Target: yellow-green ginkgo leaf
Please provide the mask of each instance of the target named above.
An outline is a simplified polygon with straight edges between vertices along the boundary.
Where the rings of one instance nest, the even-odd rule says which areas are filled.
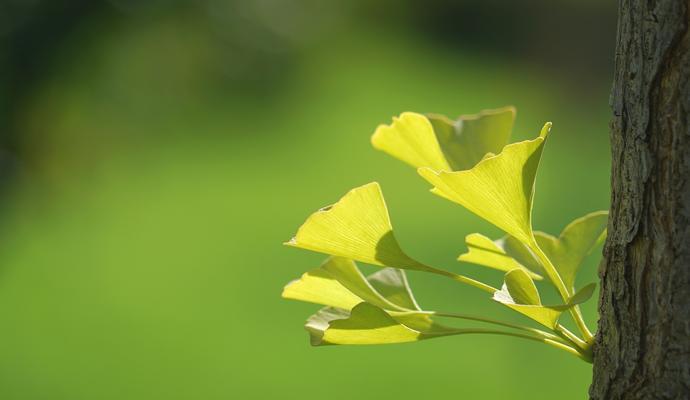
[[[380,125],[376,130],[371,139],[373,147],[389,154],[415,167],[427,166],[441,170],[450,170],[451,168],[444,156],[429,119],[423,115],[411,112],[405,112],[398,117],[394,117],[392,125]]]
[[[570,307],[569,306],[563,305],[554,306],[532,305],[518,304],[510,295],[505,284],[501,290],[496,292],[493,297],[494,300],[506,306],[551,329],[554,329],[561,314]]]
[[[395,312],[387,311],[368,303],[363,302],[354,307],[350,312],[332,308],[324,308],[309,318],[305,326],[310,335],[311,344],[315,346],[332,345],[359,345],[388,344],[414,342],[427,339],[454,335],[477,334],[508,335],[545,343],[582,357],[581,353],[566,342],[557,337],[538,330],[532,330],[526,333],[482,328],[457,328],[449,327],[436,323],[433,319],[433,313],[417,312]]]
[[[430,338],[464,333],[463,329],[453,329],[433,322],[428,313],[419,312],[399,313],[389,313],[374,305],[363,302],[354,307],[348,315],[343,311],[326,308],[321,310],[309,319],[305,327],[309,331],[312,345],[339,344],[357,345],[370,344],[382,344],[412,342]]]
[[[567,304],[553,305],[543,305],[536,287],[527,273],[521,269],[515,269],[507,273],[504,285],[501,290],[495,292],[493,296],[494,300],[514,310],[551,329],[555,328],[562,313],[578,304],[585,302],[591,297],[594,289],[594,284],[588,285],[572,296]]]
[[[498,153],[508,142],[514,121],[515,111],[513,107],[506,107],[499,109],[482,111],[478,114],[461,116],[455,121],[444,116],[435,114],[422,115],[410,112],[403,113],[398,117],[394,117],[392,125],[379,125],[371,140],[374,147],[391,155],[417,168],[424,167],[447,171],[469,169],[489,153]]]
[[[544,273],[543,268],[538,260],[529,248],[521,241],[509,235],[507,235],[495,241],[497,245],[503,249],[503,250],[520,264],[524,266],[529,270],[540,274]]]
[[[535,238],[539,246],[555,266],[565,285],[570,289],[574,288],[576,275],[585,257],[599,244],[603,241],[606,235],[608,212],[600,211],[588,214],[571,222],[557,237],[541,232],[535,232]]]
[[[511,297],[516,304],[535,305],[541,305],[541,301],[539,293],[534,282],[529,275],[522,269],[514,269],[505,274],[505,281],[506,287]]]
[[[432,192],[459,204],[513,236],[524,243],[532,242],[531,212],[535,178],[544,144],[551,126],[548,122],[542,130],[540,136],[535,139],[507,145],[500,154],[485,159],[469,170],[453,172],[439,171],[426,167],[420,168],[417,172],[434,186]]]
[[[368,276],[367,280],[378,293],[390,302],[406,310],[421,310],[415,299],[408,282],[407,277],[404,271],[396,268],[385,268]]]
[[[586,285],[576,292],[568,301],[568,305],[572,306],[583,303],[591,298],[596,288],[596,283],[591,283]]]
[[[378,183],[373,182],[351,190],[334,205],[322,209],[311,215],[299,229],[296,235],[286,244],[292,246],[351,259],[375,265],[426,271],[434,270],[418,262],[408,256],[403,252],[394,236],[387,208]]]
[[[505,107],[500,109],[484,110],[477,114],[460,116],[457,120],[452,120],[442,115],[432,114],[426,114],[433,127],[437,139],[450,167],[455,171],[470,169],[489,154],[497,154],[509,142],[515,117],[515,107]],[[430,165],[418,165],[417,167],[427,166],[436,169]]]
[[[506,272],[515,269],[524,269],[533,279],[542,280],[541,276],[531,271],[525,266],[520,263],[510,252],[510,246],[507,251],[503,248],[504,240],[494,241],[483,235],[478,233],[474,233],[466,236],[465,240],[468,250],[466,253],[460,255],[457,260],[484,266]]]
[[[284,298],[314,303],[333,307],[348,310],[363,301],[361,297],[357,296],[344,286],[327,270],[323,266],[329,263],[333,262],[334,258],[330,258],[321,266],[305,273],[298,279],[291,282],[283,288],[282,297]]]
[[[350,316],[350,312],[342,309],[330,307],[326,307],[321,309],[316,313],[308,318],[308,319],[304,326],[310,336],[310,344],[314,346],[329,344],[322,341],[323,335],[328,328],[331,321],[342,319],[346,319]]]
[[[319,267],[304,274],[301,278],[290,283],[284,288],[282,295],[285,298],[309,302],[347,310],[364,301],[371,303],[386,310],[401,311],[419,310],[403,271],[392,268],[385,268],[366,278],[352,260],[339,257],[330,257]]]

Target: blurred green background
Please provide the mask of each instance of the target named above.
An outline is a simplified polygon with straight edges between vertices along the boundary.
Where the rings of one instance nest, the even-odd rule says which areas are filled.
[[[546,120],[555,123],[538,176],[534,226],[555,234],[574,218],[609,206],[608,91],[615,31],[615,5],[596,1],[310,1],[286,0],[112,1],[3,0],[0,4],[0,328],[0,398],[5,399],[415,399],[424,398],[501,399],[580,399],[586,396],[592,368],[576,358],[542,345],[505,337],[462,336],[404,345],[311,348],[301,324],[319,307],[280,299],[281,286],[322,262],[323,256],[281,246],[312,211],[331,203],[353,187],[375,180],[382,184],[399,241],[411,255],[430,264],[500,284],[501,276],[454,260],[464,249],[464,236],[477,230],[497,238],[501,233],[460,207],[434,196],[411,168],[371,148],[368,140],[375,127],[403,111],[436,112],[453,116],[511,104],[519,109],[513,140],[533,138]],[[525,323],[472,289],[435,277],[411,272],[410,279],[420,304],[431,309],[494,315]],[[595,281],[598,253],[589,258],[578,282]],[[589,322],[596,323],[596,300],[583,307]]]

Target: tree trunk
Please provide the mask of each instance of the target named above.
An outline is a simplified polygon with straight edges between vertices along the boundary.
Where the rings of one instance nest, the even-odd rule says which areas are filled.
[[[601,284],[599,329],[594,347],[594,374],[590,397],[599,400],[632,399],[690,399],[690,127],[688,123],[690,107],[690,37],[688,33],[690,0],[620,0],[614,83],[611,96],[613,119],[611,124],[612,166],[612,202],[603,262],[600,271]]]

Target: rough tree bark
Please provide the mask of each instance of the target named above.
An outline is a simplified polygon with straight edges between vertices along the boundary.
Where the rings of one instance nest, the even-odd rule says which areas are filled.
[[[633,399],[690,399],[690,127],[688,123],[690,107],[690,37],[688,32],[690,0],[620,0],[614,83],[611,96],[613,115],[611,126],[612,161],[612,202],[603,262],[600,271],[601,285],[599,330],[594,348],[594,375],[589,397],[598,400]]]

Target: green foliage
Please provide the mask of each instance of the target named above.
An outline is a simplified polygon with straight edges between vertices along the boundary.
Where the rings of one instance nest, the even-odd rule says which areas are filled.
[[[300,228],[295,236],[286,244],[292,246],[337,256],[345,257],[375,265],[417,270],[428,270],[429,268],[406,255],[401,249],[395,238],[386,206],[378,183],[374,182],[354,189],[348,193],[335,204],[324,208],[312,214]]]
[[[353,189],[333,205],[320,210],[310,216],[287,245],[324,253],[331,256],[319,267],[308,272],[285,287],[283,297],[326,306],[308,319],[306,326],[314,345],[337,344],[376,344],[409,342],[438,337],[474,333],[511,335],[548,344],[590,361],[593,336],[584,322],[578,306],[592,297],[596,285],[591,283],[576,290],[576,274],[585,257],[605,238],[608,214],[604,211],[591,213],[575,220],[557,237],[532,229],[532,209],[536,176],[543,150],[552,125],[547,122],[536,139],[508,144],[515,114],[512,106],[458,118],[454,121],[442,116],[407,112],[394,119],[392,124],[379,126],[372,137],[373,146],[417,168],[418,173],[433,186],[433,193],[460,205],[504,231],[507,235],[496,241],[476,232],[466,236],[467,251],[459,256],[458,260],[504,272],[504,282],[500,289],[468,277],[427,265],[408,256],[396,241],[381,189],[375,182]],[[487,292],[493,300],[515,311],[540,325],[540,329],[473,315],[424,310],[417,304],[403,270],[417,270],[444,276]],[[559,304],[545,305],[535,280],[554,287],[563,301]],[[457,328],[440,319],[460,319],[490,324],[501,328]],[[580,337],[562,325],[559,319],[568,312],[579,329]],[[365,278],[354,261],[383,267],[377,272]]]
[[[478,233],[469,234],[465,239],[468,251],[458,257],[458,260],[483,266],[507,272],[514,269],[522,269],[534,279],[542,281],[543,277],[532,270],[539,270],[536,264],[530,263],[533,259],[529,252],[519,241],[511,240],[512,237],[508,236],[505,239],[494,241],[483,235]]]

